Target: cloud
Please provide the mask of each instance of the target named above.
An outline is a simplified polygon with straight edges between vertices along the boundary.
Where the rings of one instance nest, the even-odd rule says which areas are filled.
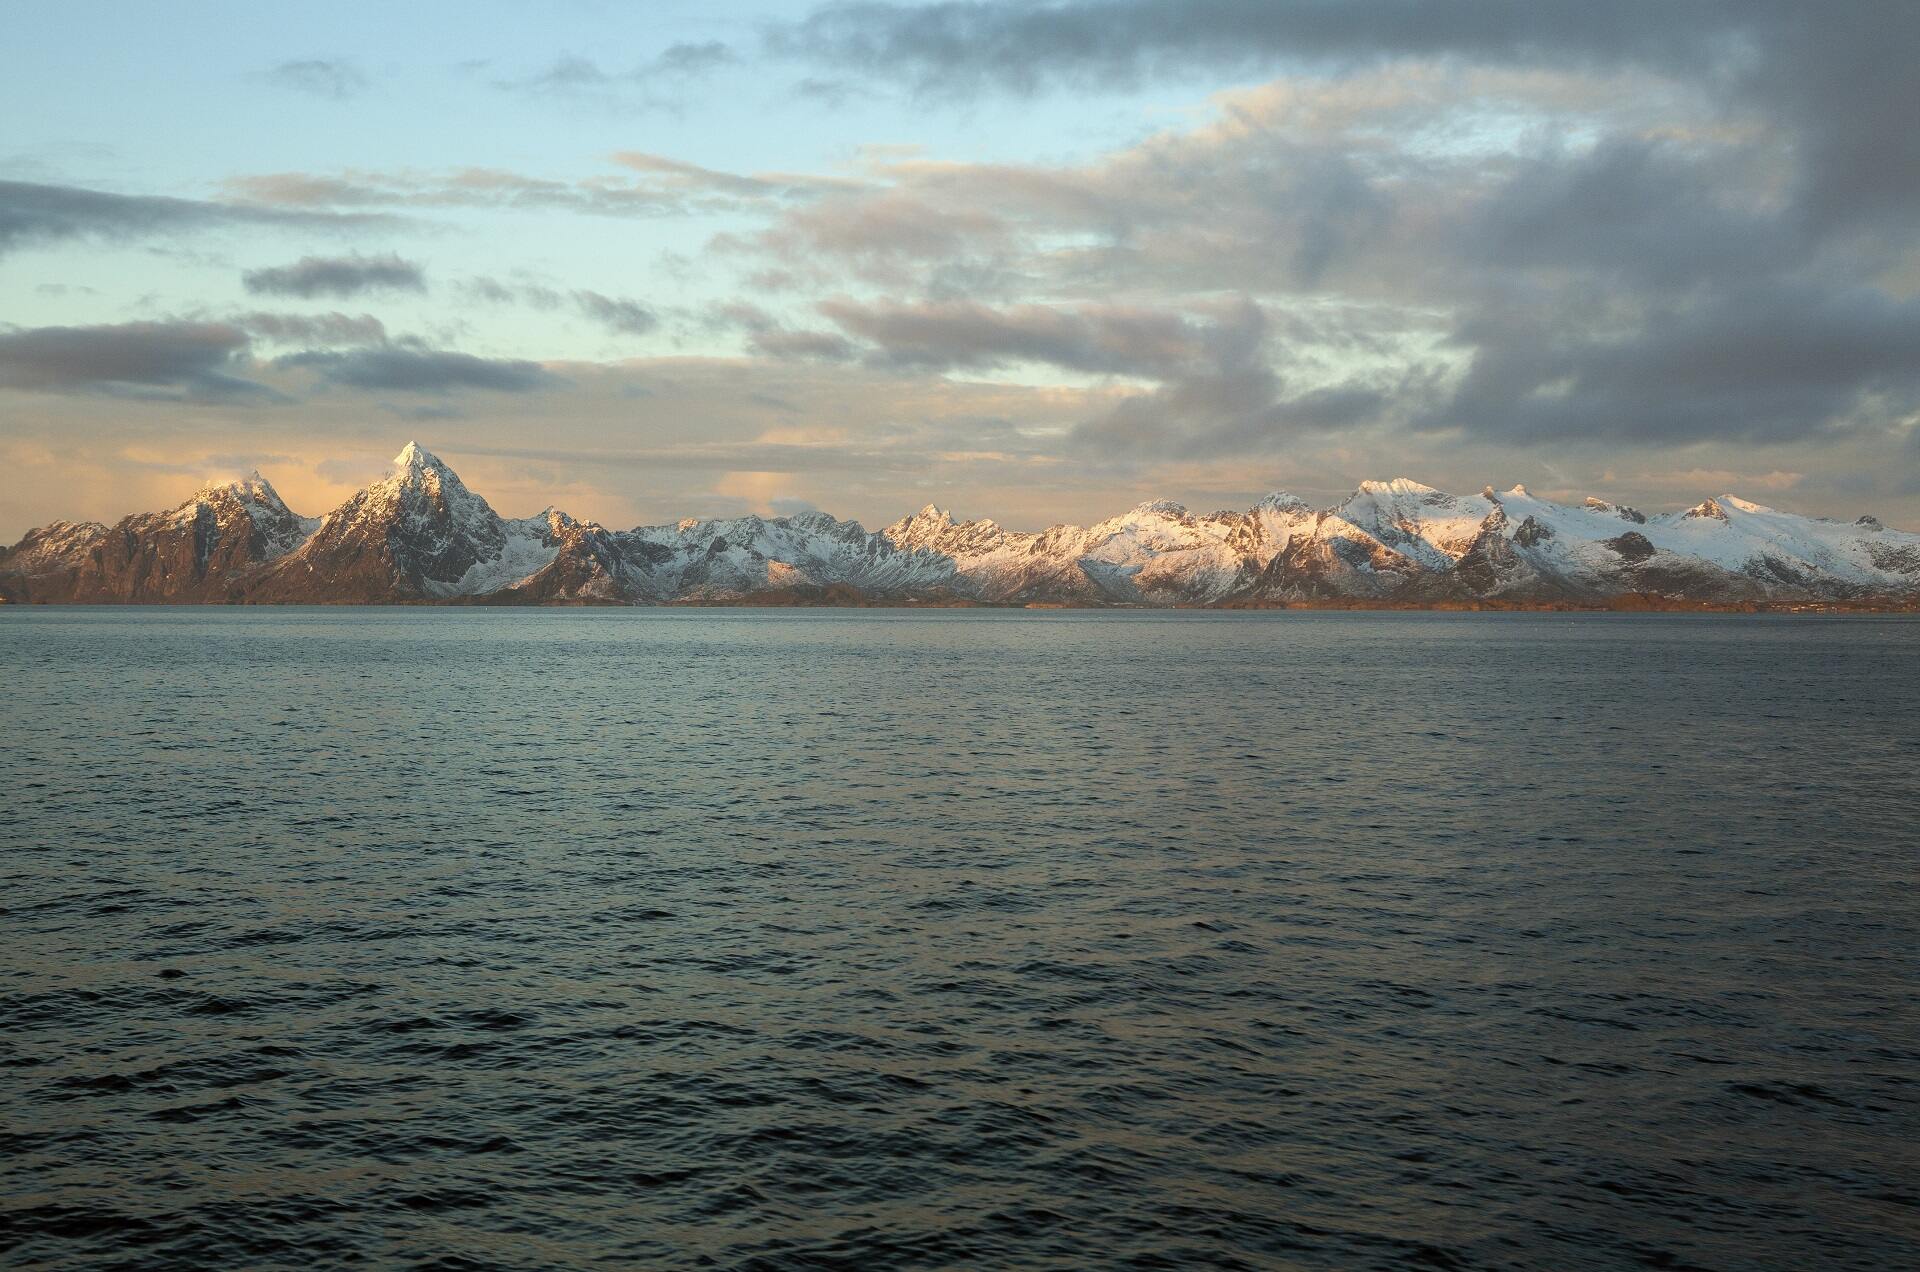
[[[749,211],[861,187],[862,182],[830,176],[781,173],[733,174],[645,152],[621,150],[609,160],[632,175],[622,178],[598,176],[571,182],[495,168],[469,167],[439,173],[415,171],[387,172],[352,170],[337,174],[286,172],[245,175],[227,181],[230,193],[250,203],[274,208],[325,209],[388,207],[427,208],[489,208],[514,211],[558,211],[610,217],[649,217]]]
[[[1782,204],[1778,190],[1768,188],[1765,164],[1741,145],[1711,149],[1656,138],[1618,137],[1605,139],[1583,153],[1546,152],[1520,163],[1466,227],[1460,249],[1471,258],[1491,268],[1576,269],[1650,289],[1688,288],[1707,282],[1735,282],[1803,263],[1816,248],[1816,242]]]
[[[888,367],[942,371],[960,368],[992,368],[1027,362],[1044,363],[1071,371],[1163,378],[1177,375],[1211,358],[1221,328],[1172,312],[1112,306],[1085,306],[1074,309],[1029,304],[1000,310],[969,301],[864,304],[844,298],[821,302],[819,311],[847,332],[875,345],[873,360]],[[1256,310],[1235,317],[1251,325],[1261,322]]]
[[[493,304],[521,304],[543,311],[553,311],[568,303],[581,315],[616,333],[627,335],[646,335],[657,329],[661,321],[658,313],[637,300],[610,296],[588,289],[565,292],[542,283],[522,279],[509,281],[487,276],[477,276],[460,282],[459,290],[473,299]]]
[[[270,389],[232,374],[245,366],[250,337],[233,324],[197,322],[141,322],[103,326],[0,329],[0,387],[48,392],[103,392],[126,396],[170,396],[206,400],[275,396]]]
[[[1561,444],[1593,440],[1682,444],[1716,438],[1769,444],[1853,429],[1890,430],[1920,402],[1920,301],[1894,299],[1876,289],[1759,282],[1657,308],[1607,330],[1583,309],[1491,305],[1468,316],[1455,338],[1475,352],[1455,394],[1419,420],[1424,427],[1455,429],[1507,441]]]
[[[1410,6],[1403,0],[1078,0],[1040,6],[1013,0],[951,0],[923,5],[865,2],[826,5],[799,22],[769,29],[772,50],[910,83],[925,91],[969,92],[992,88],[1029,92],[1056,85],[1133,86],[1150,77],[1191,71],[1228,72],[1304,63],[1347,64],[1388,57],[1463,57],[1495,62],[1606,64],[1627,61],[1687,62],[1713,56],[1725,35],[1764,24],[1785,4],[1671,6],[1659,0],[1618,0],[1604,7],[1564,0],[1459,0],[1444,6]]]
[[[558,308],[565,299],[560,291],[543,284],[526,281],[508,281],[488,276],[476,276],[459,283],[459,290],[473,299],[494,304],[525,304],[536,309],[551,310]]]
[[[843,336],[827,331],[789,329],[765,310],[749,302],[737,301],[713,307],[704,323],[712,331],[740,330],[745,332],[747,348],[757,355],[781,361],[812,360],[831,362],[851,361],[859,352],[854,343]]]
[[[525,393],[557,385],[560,379],[535,361],[490,359],[453,351],[425,350],[389,346],[345,351],[308,351],[277,358],[275,366],[312,369],[325,385],[362,390],[432,393],[469,389],[508,393]]]
[[[371,314],[349,315],[341,313],[307,314],[256,311],[233,316],[230,322],[256,337],[282,344],[380,344],[386,341],[387,333],[383,323]]]
[[[1905,52],[1920,42],[1920,7],[1903,0],[1860,0],[1840,6],[1811,7],[1797,0],[1675,4],[1662,0],[1456,0],[1449,4],[1411,5],[1402,0],[1076,0],[1039,6],[1015,0],[950,0],[924,5],[872,2],[826,5],[798,22],[770,26],[766,42],[773,53],[910,86],[923,94],[954,96],[993,91],[1029,93],[1060,87],[1126,88],[1173,74],[1344,72],[1408,60],[1592,71],[1646,68],[1677,81],[1714,84],[1723,98],[1751,106],[1797,136],[1804,154],[1800,194],[1812,214],[1833,223],[1858,223],[1888,217],[1907,223],[1920,188],[1920,134],[1906,124],[1920,111],[1920,78],[1907,73]]]
[[[747,341],[749,348],[758,354],[777,359],[812,359],[824,361],[848,361],[857,355],[856,346],[844,337],[822,331],[769,328],[750,332]]]
[[[559,57],[542,70],[529,76],[493,81],[496,89],[539,96],[567,96],[597,100],[606,105],[631,109],[676,110],[683,108],[686,90],[693,82],[739,59],[730,46],[719,41],[673,43],[648,60],[623,70],[608,70],[591,58],[570,54]]]
[[[1920,231],[1920,198],[1888,198],[1920,164],[1848,177],[1868,201],[1849,211],[1812,177],[1838,161],[1822,151],[1839,118],[1794,87],[1815,82],[1858,107],[1847,149],[1913,113],[1914,77],[1877,76],[1873,111],[1838,68],[1879,66],[1876,42],[1916,24],[1907,5],[1876,30],[1855,7],[1826,27],[1783,5],[1687,6],[1666,25],[1637,28],[1612,6],[1440,5],[1409,23],[1403,5],[989,3],[822,9],[807,30],[849,42],[788,49],[881,79],[933,75],[945,91],[1023,87],[997,76],[1028,61],[1034,91],[1080,75],[1096,82],[1241,65],[1285,68],[1282,79],[1217,96],[1215,117],[1072,165],[956,163],[875,154],[861,186],[774,208],[766,226],[716,238],[718,252],[764,259],[769,282],[921,297],[902,302],[840,296],[822,308],[869,366],[1000,373],[1026,362],[1158,382],[1075,432],[1141,456],[1244,445],[1250,454],[1300,430],[1441,430],[1502,445],[1673,447],[1713,442],[1774,445],[1880,431],[1920,411],[1920,382],[1899,369]],[[1154,344],[1121,342],[1108,312],[1133,307],[1200,323],[1198,303],[1225,293],[1259,300],[1265,354],[1172,364]],[[748,329],[748,348],[781,357],[784,328]],[[1913,130],[1866,144],[1901,161]],[[1019,34],[1061,59],[999,45]],[[1801,346],[1788,333],[1796,310],[1809,325]],[[867,66],[861,40],[885,45]]]
[[[1077,421],[1068,440],[1080,454],[1111,459],[1144,459],[1269,452],[1310,432],[1348,429],[1375,422],[1388,410],[1399,387],[1374,377],[1294,386],[1279,371],[1266,310],[1247,299],[1201,302],[1185,312],[1116,305],[991,307],[967,301],[865,304],[842,298],[820,303],[820,312],[866,345],[865,364],[889,372],[995,371],[1035,364],[1086,375],[1152,381],[1148,388],[1119,383],[1088,399],[1090,410]]]
[[[652,311],[630,299],[609,297],[590,290],[573,292],[575,303],[584,315],[621,334],[642,335],[649,333],[659,325],[659,317]]]
[[[304,257],[292,265],[247,271],[241,280],[249,293],[310,298],[321,296],[348,297],[371,291],[401,290],[423,292],[427,289],[424,274],[420,266],[391,254],[383,257]]]
[[[83,237],[126,239],[164,233],[197,231],[250,225],[300,230],[350,231],[394,225],[391,216],[265,207],[154,196],[130,196],[69,186],[0,181],[0,254],[33,243]]]
[[[368,85],[367,76],[348,59],[304,59],[282,62],[262,75],[266,81],[277,86],[337,100],[348,98],[365,90]]]

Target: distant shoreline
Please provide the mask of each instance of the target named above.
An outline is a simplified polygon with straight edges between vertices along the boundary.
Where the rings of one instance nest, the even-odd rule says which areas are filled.
[[[323,608],[436,609],[664,609],[961,610],[1111,612],[1136,613],[1293,611],[1297,612],[1532,613],[1594,614],[1675,613],[1778,615],[1787,614],[1920,614],[1920,599],[1902,598],[1841,601],[1698,601],[1630,594],[1592,603],[1482,600],[1413,601],[1354,598],[1277,601],[1237,601],[1208,605],[1141,605],[1060,602],[1000,602],[961,598],[834,597],[807,598],[780,591],[725,597],[646,602],[589,599],[525,600],[502,595],[372,601],[330,600],[268,601],[234,600],[11,600],[0,596],[0,608],[198,608],[233,609]]]

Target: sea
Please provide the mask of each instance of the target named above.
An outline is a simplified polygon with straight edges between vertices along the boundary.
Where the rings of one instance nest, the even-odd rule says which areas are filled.
[[[1872,616],[569,609],[0,608],[0,1265],[10,1268],[1053,1268],[1897,1268],[1920,1262],[1920,619]]]

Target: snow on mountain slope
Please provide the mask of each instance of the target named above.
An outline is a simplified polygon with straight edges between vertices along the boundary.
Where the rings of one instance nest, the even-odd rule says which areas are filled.
[[[294,550],[312,531],[316,523],[294,515],[264,478],[256,472],[239,481],[206,485],[172,510],[128,516],[112,526],[60,523],[27,536],[0,567],[33,582],[24,589],[36,599],[157,602],[232,599],[236,589],[268,563]]]
[[[1362,481],[1349,499],[1333,511],[1333,517],[1322,523],[1325,532],[1349,536],[1355,531],[1427,570],[1447,570],[1467,553],[1496,504],[1485,496],[1455,496],[1404,478],[1387,481]]]
[[[291,511],[268,480],[255,469],[239,480],[205,485],[180,506],[162,515],[176,525],[184,526],[210,514],[217,523],[244,517],[254,538],[253,547],[260,561],[272,560],[294,550],[319,527],[319,519],[299,517]]]
[[[1586,590],[1601,594],[1630,590],[1759,598],[1800,594],[1832,596],[1910,590],[1920,585],[1920,536],[1887,530],[1869,517],[1850,524],[1787,514],[1726,494],[1686,510],[1649,517],[1593,498],[1576,508],[1538,499],[1518,487],[1498,497],[1513,521],[1529,519],[1543,531],[1527,547],[1530,553]]]
[[[90,551],[108,534],[108,526],[97,522],[57,521],[30,531],[4,555],[5,566],[10,570],[29,575],[42,575],[80,568]]]
[[[958,521],[932,504],[876,533],[824,513],[709,519],[616,532],[554,510],[506,521],[439,459],[409,442],[387,474],[319,521],[296,517],[260,475],[203,490],[171,511],[129,517],[112,527],[60,522],[33,532],[0,558],[0,594],[14,600],[214,600],[376,602],[486,598],[515,603],[648,603],[729,600],[774,593],[916,600],[969,599],[993,603],[1204,605],[1369,599],[1418,604],[1480,600],[1599,603],[1628,594],[1705,601],[1920,598],[1920,537],[1866,518],[1846,523],[1795,516],[1727,495],[1657,517],[1596,499],[1569,505],[1539,498],[1522,487],[1459,497],[1405,478],[1366,482],[1326,510],[1279,492],[1245,510],[1195,514],[1173,501],[1147,502],[1096,524],[1012,532],[989,520]]]
[[[955,589],[991,602],[1042,599],[1168,604],[1216,602],[1244,584],[1314,515],[1303,502],[1287,494],[1274,494],[1248,512],[1218,512],[1196,517],[1171,500],[1150,502],[1087,528],[1060,524],[1038,533],[1007,531],[991,521],[955,522],[949,514],[931,506],[886,528],[881,534],[897,548],[951,560]]]
[[[341,599],[362,601],[448,598],[493,593],[543,568],[556,554],[544,518],[507,523],[439,459],[411,441],[395,458],[388,476],[361,491],[325,517],[299,549],[280,561],[247,597],[259,600]]]

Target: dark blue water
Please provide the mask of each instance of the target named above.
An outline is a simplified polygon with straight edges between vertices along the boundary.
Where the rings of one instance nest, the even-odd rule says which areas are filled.
[[[7,1267],[1533,1267],[1881,1268],[1920,1263],[1920,899],[1920,621],[1873,618],[1337,614],[13,609],[0,611],[0,1253]]]

